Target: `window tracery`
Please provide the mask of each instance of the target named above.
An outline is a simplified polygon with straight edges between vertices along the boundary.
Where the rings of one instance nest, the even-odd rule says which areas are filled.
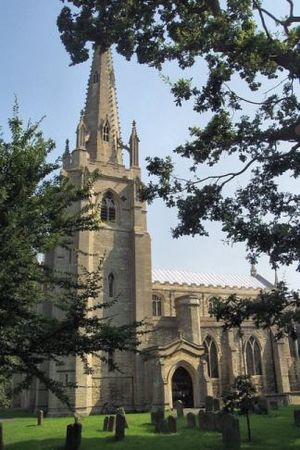
[[[256,338],[255,339],[252,335],[248,341],[246,345],[246,358],[247,374],[251,376],[256,375],[262,375],[262,371],[261,356],[260,348]]]
[[[107,192],[104,196],[101,203],[101,212],[100,217],[101,215],[101,221],[106,222],[115,222],[116,220],[116,206],[114,197],[112,193],[111,192]]]
[[[158,295],[153,295],[152,300],[152,315],[155,316],[161,316],[162,314],[162,304],[161,297],[157,296]]]
[[[219,376],[218,365],[218,361],[217,348],[215,343],[211,336],[207,336],[203,343],[205,349],[205,353],[207,360],[208,370],[208,374],[210,378],[218,378]]]

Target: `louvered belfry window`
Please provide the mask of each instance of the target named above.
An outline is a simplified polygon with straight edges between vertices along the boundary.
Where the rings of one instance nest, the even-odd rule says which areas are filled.
[[[115,222],[116,220],[116,207],[114,198],[112,193],[108,192],[103,198],[102,200],[101,207],[101,221],[108,222]]]

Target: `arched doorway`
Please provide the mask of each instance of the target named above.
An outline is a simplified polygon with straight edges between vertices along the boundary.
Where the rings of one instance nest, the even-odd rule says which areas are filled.
[[[194,407],[193,394],[193,384],[192,379],[190,375],[186,369],[182,367],[178,367],[175,371],[172,378],[172,395],[173,405],[178,400],[182,401],[184,407],[189,408]]]

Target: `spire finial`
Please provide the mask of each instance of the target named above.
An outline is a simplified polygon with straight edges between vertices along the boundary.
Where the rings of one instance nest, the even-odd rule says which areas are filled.
[[[64,154],[66,155],[70,154],[69,145],[69,139],[66,139],[65,144],[65,149]]]
[[[274,272],[275,270],[275,274],[274,285],[277,286],[278,286],[279,280],[278,281],[278,276],[277,267],[275,267]]]
[[[137,133],[136,126],[136,122],[137,121],[133,120],[132,125],[132,130],[129,142],[130,152],[130,166],[133,167],[139,167],[139,139]]]
[[[255,263],[252,263],[251,266],[250,275],[254,277],[258,276],[257,275],[257,271],[256,268]]]

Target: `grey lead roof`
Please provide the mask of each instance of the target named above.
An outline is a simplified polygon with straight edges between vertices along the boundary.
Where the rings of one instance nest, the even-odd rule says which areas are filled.
[[[226,274],[206,273],[192,272],[176,270],[152,270],[152,282],[155,282],[171,284],[179,284],[213,286],[227,287],[263,289],[272,287],[272,284],[259,275],[255,277],[250,275]]]

